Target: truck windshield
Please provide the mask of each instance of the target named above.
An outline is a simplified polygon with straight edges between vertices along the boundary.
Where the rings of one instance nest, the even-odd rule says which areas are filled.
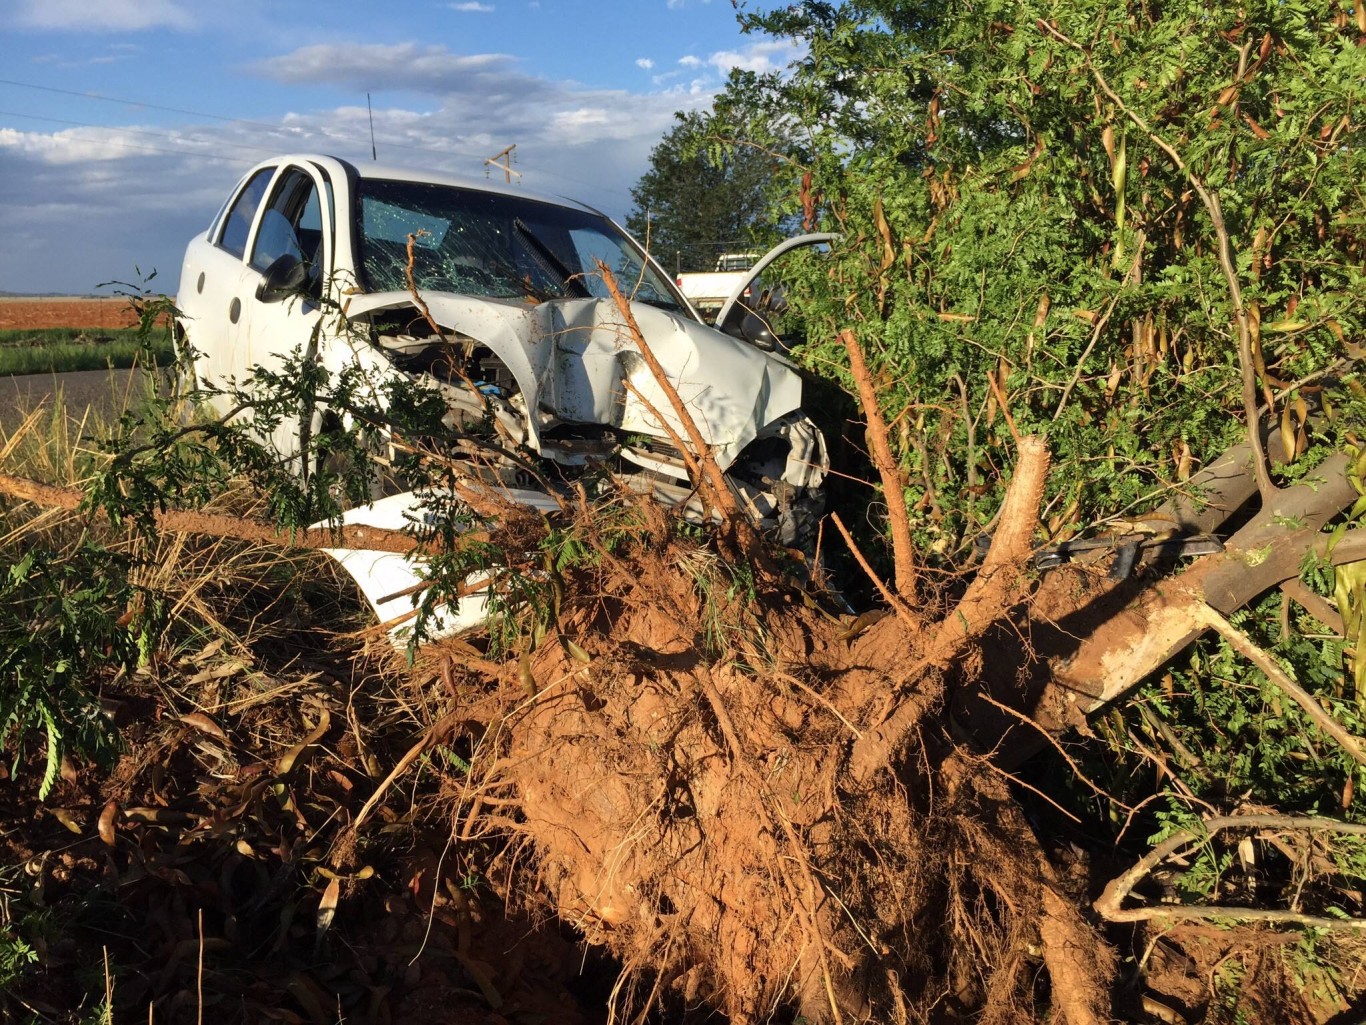
[[[412,275],[419,291],[445,291],[495,298],[551,299],[609,295],[596,263],[600,261],[611,270],[622,290],[639,301],[681,313],[686,312],[670,285],[645,264],[636,247],[605,218],[589,212],[504,194],[444,185],[362,178],[358,183],[358,225],[360,265],[366,287],[372,291],[408,291],[408,238],[413,235]]]

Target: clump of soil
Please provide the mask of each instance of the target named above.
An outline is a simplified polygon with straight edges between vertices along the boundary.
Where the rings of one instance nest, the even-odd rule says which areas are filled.
[[[621,1002],[637,1009],[670,999],[720,1008],[735,1022],[766,1020],[787,1009],[812,1020],[908,1020],[939,1003],[996,1008],[997,1020],[1033,1020],[1032,978],[1046,964],[1066,1007],[1099,1008],[1112,963],[1107,947],[1053,884],[1046,861],[1001,781],[950,738],[936,718],[943,674],[927,671],[909,695],[923,716],[885,772],[851,783],[848,763],[868,724],[888,715],[905,628],[891,617],[849,642],[845,624],[802,601],[798,592],[744,593],[720,559],[685,543],[643,548],[571,589],[581,597],[558,624],[562,637],[503,673],[501,691],[509,705],[471,718],[499,725],[478,737],[473,777],[461,795],[459,831],[479,833],[478,817],[493,814],[492,827],[531,840],[506,854],[566,921],[614,954],[628,969]]]

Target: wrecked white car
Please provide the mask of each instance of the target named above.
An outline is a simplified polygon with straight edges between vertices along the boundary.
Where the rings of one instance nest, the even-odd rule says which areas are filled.
[[[212,222],[187,248],[180,281],[176,330],[183,352],[194,352],[193,377],[211,391],[245,379],[254,366],[277,370],[290,352],[308,349],[331,371],[358,364],[377,383],[399,374],[442,392],[453,425],[490,416],[510,456],[495,482],[512,489],[544,488],[544,481],[571,480],[587,467],[607,467],[617,479],[697,518],[706,517],[674,440],[687,434],[641,355],[597,267],[605,264],[630,296],[633,318],[753,521],[790,546],[807,541],[819,516],[828,461],[823,436],[802,410],[802,381],[794,367],[779,356],[707,326],[660,268],[611,220],[590,208],[484,182],[350,163],[322,155],[292,155],[266,161],[246,173]],[[283,421],[270,439],[284,459],[299,451],[300,435],[327,425]],[[544,470],[535,482],[524,475],[528,460]],[[361,510],[347,518],[367,523]]]

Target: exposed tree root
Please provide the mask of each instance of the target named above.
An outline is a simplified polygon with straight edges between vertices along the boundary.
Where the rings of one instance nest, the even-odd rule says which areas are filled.
[[[618,998],[637,1012],[669,995],[688,1004],[706,1001],[738,1023],[761,1021],[790,1009],[812,1021],[917,1020],[948,1002],[989,1022],[1033,1022],[1049,1007],[1071,1025],[1106,1021],[1115,958],[1062,885],[997,771],[952,741],[939,715],[944,669],[1026,592],[1025,562],[1047,459],[1043,445],[1027,438],[994,553],[950,620],[917,636],[874,630],[847,645],[840,624],[778,594],[748,600],[727,587],[720,559],[679,545],[643,546],[572,591],[610,597],[569,606],[559,626],[591,660],[584,662],[565,645],[549,644],[501,680],[502,706],[471,717],[500,725],[482,735],[457,831],[502,830],[531,842],[511,846],[509,869],[529,871],[558,913],[637,972]],[[485,803],[479,794],[514,794],[518,818],[508,819],[504,800]]]

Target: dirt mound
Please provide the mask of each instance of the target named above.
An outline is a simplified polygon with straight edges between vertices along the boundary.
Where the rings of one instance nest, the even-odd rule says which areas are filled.
[[[573,601],[560,622],[560,635],[501,676],[502,709],[469,717],[496,727],[472,737],[474,772],[460,804],[462,836],[501,831],[531,841],[508,847],[509,868],[530,879],[563,919],[614,954],[628,969],[617,997],[635,1011],[661,1002],[708,1003],[738,1022],[765,1020],[790,1008],[810,1020],[907,1020],[950,995],[959,1006],[991,1008],[996,1020],[1031,1020],[1039,938],[1062,1007],[1097,1008],[1109,971],[1109,950],[1051,881],[1047,864],[1002,782],[950,738],[937,718],[942,675],[931,667],[907,696],[919,714],[886,770],[851,779],[850,764],[870,725],[886,719],[915,639],[892,617],[852,640],[847,625],[804,602],[798,591],[758,593],[737,582],[733,566],[685,542],[644,548],[572,583]],[[1103,1018],[1074,1012],[1077,1025]]]

